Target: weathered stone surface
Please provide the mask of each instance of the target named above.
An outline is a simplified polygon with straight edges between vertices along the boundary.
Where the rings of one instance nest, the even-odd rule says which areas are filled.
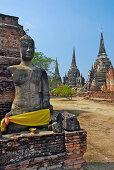
[[[62,114],[62,125],[63,129],[68,130],[66,131],[71,131],[80,130],[80,126],[78,121],[76,117],[77,116],[67,112],[65,112],[63,113]]]
[[[56,133],[61,133],[63,128],[62,123],[62,114],[60,113],[56,115],[54,115],[52,116],[50,121],[50,125],[48,127],[49,130],[51,130]]]
[[[25,35],[20,40],[20,45],[21,63],[18,65],[8,67],[8,69],[11,73],[13,78],[13,80],[15,87],[15,97],[12,106],[11,110],[11,114],[14,115],[20,114],[32,111],[36,111],[36,110],[49,108],[50,103],[49,102],[49,88],[47,75],[45,71],[46,70],[42,70],[36,66],[35,67],[32,63],[32,59],[34,56],[34,42],[29,36]]]
[[[49,130],[53,130],[55,133],[59,133],[62,132],[62,129],[68,131],[73,131],[80,130],[80,126],[78,121],[76,117],[77,116],[68,112],[62,112],[64,113],[60,113],[54,116],[54,114],[51,118],[50,125],[48,127]]]
[[[57,133],[61,133],[62,131],[62,127],[59,123],[55,122],[52,124],[52,128],[53,132]]]

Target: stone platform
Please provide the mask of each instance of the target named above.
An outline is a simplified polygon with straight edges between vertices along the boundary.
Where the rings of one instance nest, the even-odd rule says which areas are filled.
[[[82,169],[86,166],[86,162],[83,158],[83,156],[86,150],[87,145],[86,140],[86,131],[84,130],[78,130],[80,131],[58,133],[54,133],[51,131],[39,131],[41,132],[35,134],[31,134],[27,132],[21,134],[3,135],[3,136],[0,140],[0,169],[5,170],[35,170],[40,169],[44,170],[57,169]]]

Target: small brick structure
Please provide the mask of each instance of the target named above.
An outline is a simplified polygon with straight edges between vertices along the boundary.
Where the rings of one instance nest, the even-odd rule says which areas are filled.
[[[26,169],[30,170],[40,169],[47,170],[54,169],[52,170],[59,169],[81,169],[86,166],[86,162],[83,157],[83,156],[86,151],[87,146],[86,139],[86,131],[84,130],[78,130],[80,131],[58,133],[54,133],[51,131],[40,132],[39,134],[34,134],[26,133],[15,135],[14,134],[10,135],[3,135],[3,136],[0,140],[0,169],[5,170],[24,170]]]
[[[2,119],[6,113],[10,111],[11,105],[14,98],[14,91],[15,91],[13,83],[11,76],[12,75],[8,72],[7,67],[12,65],[19,64],[20,62],[19,42],[20,37],[22,37],[25,33],[22,26],[18,24],[18,17],[11,16],[2,14],[0,14],[0,119]]]
[[[86,138],[87,134],[85,130],[80,130],[78,131],[70,132],[66,132],[65,135],[65,144],[67,152],[67,156],[66,156],[63,164],[63,168],[66,169],[70,169],[74,170],[81,169],[85,167],[86,167],[86,162],[83,157],[83,156],[86,151],[87,147],[87,143]]]

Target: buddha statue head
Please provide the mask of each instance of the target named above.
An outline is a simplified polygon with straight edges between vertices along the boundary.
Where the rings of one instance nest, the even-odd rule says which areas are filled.
[[[20,50],[21,60],[26,61],[24,62],[28,61],[31,61],[33,59],[34,55],[34,41],[30,36],[26,35],[24,35],[24,36],[20,38]]]

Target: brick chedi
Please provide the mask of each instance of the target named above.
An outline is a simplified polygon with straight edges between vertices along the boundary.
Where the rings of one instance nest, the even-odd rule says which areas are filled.
[[[91,90],[100,90],[103,84],[105,83],[106,79],[106,74],[110,68],[113,68],[112,64],[110,60],[107,56],[107,55],[104,44],[103,35],[102,31],[101,30],[100,46],[97,60],[95,61],[94,66],[91,70],[89,70],[88,74],[88,78],[83,90],[85,91],[90,89]]]
[[[11,76],[7,69],[7,67],[12,65],[19,64],[20,60],[19,43],[19,38],[23,36],[25,33],[22,26],[18,24],[18,17],[11,16],[2,14],[0,14],[0,120],[4,115],[4,114],[10,110],[11,105],[14,98],[14,87],[13,82],[11,78]]]
[[[70,87],[74,87],[83,86],[85,81],[84,78],[84,76],[83,78],[81,74],[80,76],[80,71],[78,69],[76,65],[75,54],[75,49],[73,49],[73,54],[71,66],[68,72],[68,77],[65,73],[65,77],[63,77],[63,84],[66,84],[70,86]]]

